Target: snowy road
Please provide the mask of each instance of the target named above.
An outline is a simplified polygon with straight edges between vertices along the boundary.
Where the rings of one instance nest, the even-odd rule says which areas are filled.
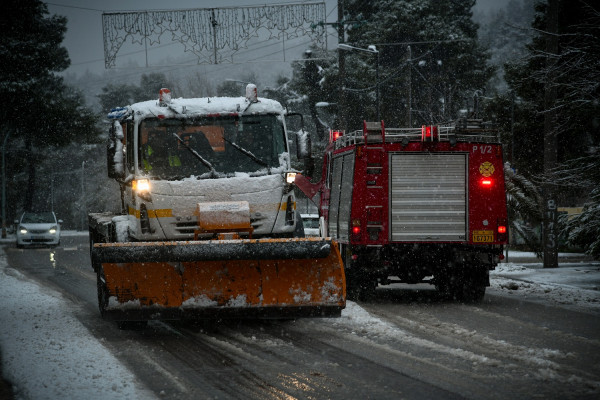
[[[154,322],[144,331],[119,331],[115,324],[102,321],[97,313],[94,276],[89,265],[86,238],[75,238],[57,250],[18,250],[8,245],[0,262],[0,289],[3,307],[0,311],[0,340],[4,376],[16,384],[18,398],[155,398],[180,399],[217,398],[274,399],[284,398],[347,399],[415,399],[597,398],[600,394],[600,292],[593,282],[600,276],[598,265],[570,267],[552,275],[515,264],[506,264],[493,274],[492,286],[481,305],[457,304],[440,300],[435,292],[424,286],[416,288],[403,286],[380,289],[375,300],[368,303],[349,303],[341,318],[186,325]]]

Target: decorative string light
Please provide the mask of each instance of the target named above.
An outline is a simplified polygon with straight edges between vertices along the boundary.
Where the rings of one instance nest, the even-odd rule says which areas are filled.
[[[267,40],[286,40],[308,35],[317,46],[325,47],[325,29],[314,23],[325,20],[325,2],[310,3],[240,7],[119,12],[102,13],[105,67],[109,68],[114,67],[118,51],[125,42],[129,40],[134,44],[149,46],[160,44],[166,34],[170,34],[170,40],[182,43],[185,51],[195,54],[198,58],[198,64],[216,64],[224,62],[233,62],[233,56],[239,49],[246,49],[250,40],[265,32],[269,34]]]

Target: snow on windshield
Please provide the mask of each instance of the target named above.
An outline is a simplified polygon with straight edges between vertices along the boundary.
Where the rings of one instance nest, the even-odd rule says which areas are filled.
[[[139,169],[151,176],[163,179],[185,178],[192,175],[201,176],[209,171],[218,173],[218,176],[235,174],[236,172],[251,173],[264,169],[280,167],[280,155],[286,151],[284,129],[279,118],[275,115],[227,116],[217,116],[183,119],[169,119],[149,118],[142,121],[139,127],[140,143]]]

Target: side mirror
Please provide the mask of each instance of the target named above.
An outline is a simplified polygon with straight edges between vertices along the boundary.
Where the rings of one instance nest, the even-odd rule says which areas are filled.
[[[123,145],[122,141],[124,137],[121,125],[118,121],[115,121],[109,131],[109,137],[107,145],[107,159],[108,177],[115,179],[123,179],[125,175],[124,164]]]
[[[296,155],[298,159],[303,159],[312,158],[312,146],[310,134],[304,128],[303,115],[299,113],[288,113],[286,116],[286,126],[287,124],[287,120],[296,117],[300,119],[300,127],[295,133]]]
[[[58,222],[58,224],[63,224],[63,220],[61,219],[59,219]]]

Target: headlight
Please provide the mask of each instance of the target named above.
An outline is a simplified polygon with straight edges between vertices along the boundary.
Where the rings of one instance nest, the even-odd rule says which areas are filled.
[[[20,233],[22,234],[26,234],[28,232],[26,228],[22,227],[20,229]]]
[[[50,234],[55,234],[57,230],[57,227],[55,226],[53,227],[51,227],[49,231]]]
[[[132,190],[141,198],[147,201],[152,201],[150,193],[150,181],[146,179],[142,179],[138,180],[133,180],[132,183]]]
[[[150,185],[149,180],[145,179],[139,179],[141,180],[136,180],[132,181],[132,189],[137,192],[140,193],[149,192],[150,190]]]
[[[286,183],[290,184],[294,183],[296,177],[296,173],[294,172],[287,172],[286,175]]]

